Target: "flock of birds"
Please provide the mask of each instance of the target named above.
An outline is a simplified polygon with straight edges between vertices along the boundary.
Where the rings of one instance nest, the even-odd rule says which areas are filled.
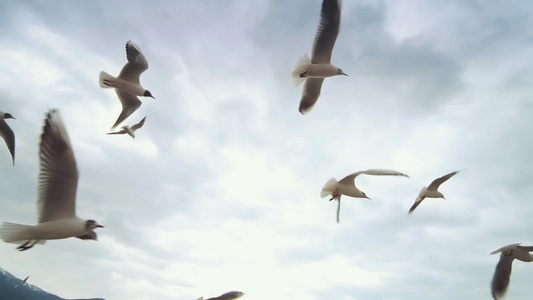
[[[4,242],[20,244],[17,249],[21,251],[28,250],[36,244],[43,244],[48,240],[76,237],[85,240],[97,240],[95,229],[104,227],[95,221],[78,218],[75,211],[75,204],[78,179],[78,170],[66,128],[57,109],[51,109],[46,115],[42,132],[39,152],[40,166],[38,189],[38,224],[34,226],[4,222],[0,228],[0,237]],[[319,98],[321,87],[325,78],[340,75],[348,76],[339,68],[331,64],[331,55],[340,27],[340,16],[341,0],[323,0],[319,27],[314,41],[311,59],[307,54],[300,58],[291,75],[294,85],[304,84],[299,110],[303,114],[309,112]],[[127,61],[117,78],[103,71],[99,75],[99,86],[105,89],[113,87],[122,105],[122,111],[111,129],[119,125],[141,106],[138,96],[156,98],[140,85],[140,76],[148,67],[147,59],[136,44],[128,40],[126,44]],[[513,259],[528,262],[533,261],[533,246],[526,247],[519,244],[510,244],[489,254],[500,254],[500,259],[496,267],[491,286],[493,299],[500,299],[505,295],[509,282]],[[321,191],[321,198],[329,196],[338,202],[337,211],[337,222],[339,222],[341,195],[357,198],[371,199],[354,185],[358,175],[389,176],[409,176],[398,171],[386,169],[370,169],[349,174],[338,182],[334,177],[327,181]],[[408,213],[412,214],[425,198],[446,198],[437,188],[460,171],[454,171],[432,181],[427,187],[423,187]],[[6,122],[7,119],[15,119],[11,114],[0,111],[0,135],[4,139],[15,165],[15,135]],[[120,130],[107,134],[127,134],[135,139],[135,132],[145,124],[146,116],[141,121],[131,127],[126,125]],[[229,300],[241,297],[243,292],[233,291],[208,300]]]

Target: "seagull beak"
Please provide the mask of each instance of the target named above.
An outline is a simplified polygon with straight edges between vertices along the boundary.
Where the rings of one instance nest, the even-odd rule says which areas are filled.
[[[154,96],[150,96],[151,98],[156,99]]]
[[[96,227],[99,228],[104,228],[104,226],[102,225],[97,224]]]
[[[342,75],[348,76],[348,74],[347,74],[343,72],[342,71]]]

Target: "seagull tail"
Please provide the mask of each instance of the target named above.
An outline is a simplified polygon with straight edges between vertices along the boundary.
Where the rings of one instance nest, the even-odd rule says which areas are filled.
[[[305,75],[306,72],[309,64],[311,64],[311,60],[306,52],[300,59],[299,59],[291,75],[293,83],[296,86],[300,85],[307,78]]]
[[[329,195],[332,195],[335,190],[335,186],[338,182],[333,176],[332,178],[328,180],[322,189],[320,194],[321,198],[323,198]]]
[[[23,243],[28,240],[28,229],[34,226],[4,222],[0,228],[0,237],[4,242],[11,243],[19,244]]]
[[[116,78],[109,74],[103,71],[101,71],[99,77],[99,84],[101,88],[113,88],[113,86],[108,82],[116,79]]]

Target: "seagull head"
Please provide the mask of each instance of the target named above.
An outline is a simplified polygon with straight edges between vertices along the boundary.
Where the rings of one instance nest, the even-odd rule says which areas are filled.
[[[347,76],[349,75],[345,73],[339,68],[338,67],[338,71],[337,75],[343,75]]]
[[[143,96],[146,97],[150,97],[154,99],[156,98],[151,94],[151,92],[147,90],[146,89]]]
[[[4,113],[4,119],[16,119],[9,113]]]
[[[103,228],[105,227],[99,224],[94,220],[87,220],[85,224],[85,229],[86,227],[87,231],[92,231],[94,229],[99,228]]]

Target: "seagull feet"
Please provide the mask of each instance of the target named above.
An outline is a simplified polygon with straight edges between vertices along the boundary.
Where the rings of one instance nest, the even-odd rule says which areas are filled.
[[[331,201],[335,199],[336,200],[338,200],[338,197],[341,195],[337,192],[339,191],[335,191],[332,196],[333,197],[328,200]]]
[[[16,248],[18,249],[16,250],[23,251],[27,250],[31,248],[38,242],[37,240],[33,241],[34,240],[28,240],[27,242]]]
[[[302,78],[307,77],[307,73],[309,72],[305,71],[307,72],[304,72],[300,74],[300,78]]]
[[[104,85],[112,87],[111,82],[110,80],[104,79],[102,80],[104,81],[102,81]]]

